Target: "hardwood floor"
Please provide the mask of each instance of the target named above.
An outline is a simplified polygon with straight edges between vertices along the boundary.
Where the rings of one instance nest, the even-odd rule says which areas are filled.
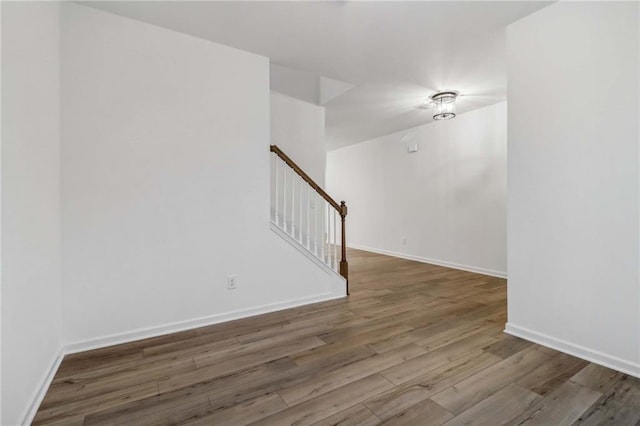
[[[354,250],[350,250],[351,294],[350,298],[316,304],[69,356],[65,358],[37,414],[34,424],[97,425],[161,425],[165,424],[238,425],[459,425],[640,425],[640,380],[502,333],[506,317],[506,280]]]

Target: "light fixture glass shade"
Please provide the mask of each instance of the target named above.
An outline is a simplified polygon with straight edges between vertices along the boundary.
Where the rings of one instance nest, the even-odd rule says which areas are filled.
[[[435,121],[436,120],[445,120],[454,118],[456,116],[455,109],[455,101],[458,94],[455,92],[441,92],[435,94],[431,96],[431,98],[435,107],[436,111],[433,117]]]

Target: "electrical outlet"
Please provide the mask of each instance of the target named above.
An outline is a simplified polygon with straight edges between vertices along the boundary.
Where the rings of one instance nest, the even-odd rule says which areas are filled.
[[[407,238],[405,237],[403,238],[402,239],[402,245],[406,245],[407,243]]]
[[[237,276],[235,275],[231,275],[227,277],[227,289],[230,290],[235,290],[237,287]]]

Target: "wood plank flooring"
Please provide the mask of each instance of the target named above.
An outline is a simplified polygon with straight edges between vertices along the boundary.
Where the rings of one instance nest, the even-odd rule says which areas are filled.
[[[325,302],[69,356],[65,358],[34,420],[35,425],[164,425],[168,424],[209,425],[488,425],[640,425],[640,380],[502,333],[506,317],[506,281],[501,279],[354,250],[349,251],[352,296],[344,299]]]

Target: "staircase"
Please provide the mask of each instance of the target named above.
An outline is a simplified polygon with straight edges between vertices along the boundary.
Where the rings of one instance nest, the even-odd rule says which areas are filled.
[[[339,204],[334,200],[276,145],[270,145],[272,156],[271,181],[271,224],[277,231],[309,256],[331,271],[344,277],[346,286],[346,293],[349,294],[348,279],[348,263],[346,257],[345,221],[347,213],[347,207],[344,201]]]

